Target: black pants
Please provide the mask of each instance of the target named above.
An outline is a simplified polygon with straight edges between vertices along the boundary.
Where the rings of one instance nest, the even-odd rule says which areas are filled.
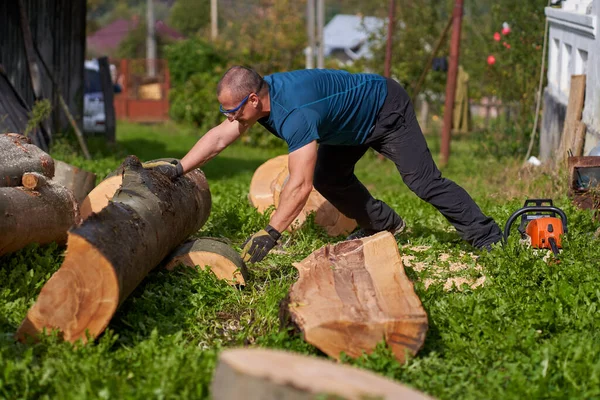
[[[388,92],[385,102],[377,116],[374,127],[364,144],[356,146],[319,145],[313,186],[345,215],[357,220],[358,224],[369,233],[373,233],[385,230],[392,230],[400,224],[399,215],[385,203],[374,198],[354,174],[355,165],[368,149],[372,148],[395,163],[405,184],[417,195],[437,208],[456,229],[462,238],[472,245],[479,248],[498,241],[502,238],[500,229],[493,219],[484,215],[478,206],[466,191],[451,180],[443,178],[432,157],[415,115],[414,110],[406,91],[396,82],[388,78]]]

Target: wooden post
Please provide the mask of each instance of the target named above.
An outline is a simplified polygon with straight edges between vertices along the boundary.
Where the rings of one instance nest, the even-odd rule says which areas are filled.
[[[448,163],[450,152],[450,144],[452,124],[453,113],[457,79],[460,48],[460,39],[464,0],[455,0],[453,15],[453,23],[451,43],[449,67],[447,81],[444,114],[444,121],[442,133],[441,154],[441,158],[440,163],[442,166]]]
[[[218,9],[217,0],[211,0],[211,38],[213,41],[217,39],[218,33]]]
[[[394,23],[395,0],[389,0],[388,25],[387,40],[386,47],[385,68],[384,75],[389,78],[391,75],[391,65],[392,47]]]
[[[106,124],[105,125],[107,142],[114,144],[116,140],[116,122],[114,104],[114,88],[110,74],[109,63],[107,57],[100,57],[98,60],[100,77],[102,89]]]

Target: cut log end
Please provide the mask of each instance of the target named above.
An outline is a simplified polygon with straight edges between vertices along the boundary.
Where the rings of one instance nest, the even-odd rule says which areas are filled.
[[[105,179],[84,199],[80,207],[81,216],[83,220],[87,219],[92,213],[97,213],[107,206],[119,188],[121,187],[123,178],[122,175],[116,175]]]
[[[33,190],[37,189],[38,188],[47,183],[47,182],[46,178],[42,175],[38,173],[25,173],[22,178],[22,185],[26,188]]]
[[[209,265],[211,271],[220,279],[227,281],[230,285],[236,285],[245,286],[247,278],[247,271],[246,267],[238,253],[226,244],[216,239],[202,238],[183,244],[170,256],[165,264],[166,269],[171,270],[181,264],[194,268],[198,267],[202,269]]]
[[[212,399],[219,400],[242,398],[252,400],[306,400],[318,398],[337,399],[394,399],[417,400],[431,399],[429,396],[368,371],[349,366],[336,364],[330,361],[282,351],[262,349],[234,349],[221,352],[211,387]]]
[[[95,338],[106,328],[119,303],[119,284],[111,263],[94,247],[83,238],[77,235],[69,234],[68,243],[69,250],[61,267],[43,287],[36,302],[29,311],[26,318],[17,331],[17,338],[22,341],[26,341],[28,337],[35,337],[45,329],[49,331],[57,328],[65,340],[72,342],[80,339],[86,342],[88,337]]]

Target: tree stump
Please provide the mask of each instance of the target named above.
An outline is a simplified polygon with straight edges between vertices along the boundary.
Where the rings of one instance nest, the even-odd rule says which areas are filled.
[[[428,327],[427,316],[418,297],[404,271],[397,244],[392,234],[388,232],[382,232],[372,236],[325,246],[294,265],[299,271],[298,281],[291,287],[287,302],[282,302],[283,312],[287,308],[291,322],[303,332],[305,340],[332,357],[339,359],[341,351],[354,358],[371,352],[383,338],[401,363],[406,361],[406,351],[413,355],[422,347]]]
[[[123,183],[109,205],[96,214],[92,214],[82,225],[69,231],[66,256],[60,268],[43,287],[37,300],[18,330],[17,335],[20,340],[36,335],[44,329],[59,329],[65,339],[72,342],[81,339],[87,341],[86,331],[93,339],[104,331],[117,308],[152,269],[156,266],[176,247],[205,223],[210,213],[211,199],[207,181],[201,170],[195,170],[173,181],[158,171],[144,169],[136,157],[130,155],[120,168]]]
[[[211,270],[219,279],[223,279],[232,285],[245,285],[247,278],[247,270],[245,265],[239,254],[233,249],[225,243],[217,239],[207,238],[200,238],[185,243],[179,247],[170,255],[169,255],[164,263],[166,269],[171,270],[180,264],[194,268],[199,266],[202,270],[207,266],[211,266]]]
[[[211,395],[214,400],[244,399],[253,400],[300,400],[331,399],[362,400],[366,399],[413,400],[433,399],[424,394],[371,372],[346,365],[337,364],[331,361],[282,351],[255,348],[225,350],[220,355],[211,386]]]
[[[96,174],[81,169],[74,166],[58,160],[55,160],[55,172],[53,180],[70,189],[73,193],[79,205],[94,188],[96,183]]]
[[[289,177],[288,162],[288,155],[283,155],[267,161],[258,168],[253,176],[250,187],[249,199],[251,203],[262,214],[271,204],[278,208],[280,195]],[[323,228],[329,236],[345,235],[353,231],[357,226],[356,221],[347,217],[340,212],[315,189],[313,189],[305,206],[299,215],[287,230],[292,231],[302,226],[309,214],[315,213],[315,223]]]
[[[0,187],[0,256],[20,249],[31,243],[47,244],[53,242],[64,243],[67,238],[67,231],[74,225],[80,224],[81,220],[77,203],[72,193],[61,185],[55,183],[39,173],[24,173],[19,179],[25,186],[13,187]]]
[[[24,173],[31,172],[37,172],[49,178],[54,176],[55,167],[53,159],[46,153],[36,146],[32,144],[28,138],[22,135],[14,133],[0,134],[0,187],[12,187],[21,186],[21,180]]]

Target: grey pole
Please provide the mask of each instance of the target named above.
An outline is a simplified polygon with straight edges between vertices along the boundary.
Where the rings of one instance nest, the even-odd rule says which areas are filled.
[[[147,52],[146,56],[147,60],[147,70],[148,76],[154,77],[156,73],[156,65],[155,67],[156,56],[155,26],[153,0],[147,0]]]
[[[317,68],[324,69],[324,39],[323,32],[324,28],[325,12],[325,0],[317,0],[317,24],[318,28],[317,39],[318,45],[317,64]]]
[[[315,0],[307,0],[307,28],[308,46],[306,56],[306,69],[314,69],[315,45]]]

